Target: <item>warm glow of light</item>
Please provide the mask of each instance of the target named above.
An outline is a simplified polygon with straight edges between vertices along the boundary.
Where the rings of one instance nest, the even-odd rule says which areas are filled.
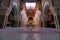
[[[35,9],[36,3],[26,3],[26,8],[28,9],[32,8],[30,9]]]

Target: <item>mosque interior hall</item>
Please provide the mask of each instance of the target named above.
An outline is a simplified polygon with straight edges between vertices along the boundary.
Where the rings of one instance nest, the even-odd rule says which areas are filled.
[[[60,18],[58,17],[60,17],[60,13],[59,10],[60,12],[59,8],[60,10],[60,5],[58,4],[59,2],[59,0],[12,0],[14,1],[10,0],[0,0],[0,28],[11,27],[35,27],[48,28],[54,28],[59,29],[60,27],[59,28],[60,24],[60,20],[59,22]]]
[[[45,31],[48,32],[48,34],[45,33],[46,35],[43,35],[47,37],[44,37],[44,38],[47,38],[45,40],[49,40],[50,39],[50,40],[58,40],[58,39],[60,36],[58,37],[59,34],[60,34],[60,0],[0,0],[0,31],[2,31],[2,33],[4,32],[4,30],[8,30],[8,32],[14,30],[14,32],[13,33],[17,30],[19,33],[21,30],[25,30],[25,29],[29,31],[30,30],[30,31],[33,30],[33,31],[37,31],[37,32],[34,33],[39,33],[40,31],[43,31],[43,32],[40,33],[44,33]],[[48,37],[48,34],[49,34],[53,32],[53,33],[57,33],[56,36],[54,35],[54,36],[52,36],[52,39],[51,36]],[[35,40],[40,40],[37,36],[39,34],[35,35],[37,37]],[[26,35],[25,36],[21,36],[24,37],[23,39],[21,39],[21,40],[25,40],[25,36],[27,37]],[[10,37],[11,39],[10,40],[14,39],[15,36],[14,37],[12,36],[12,38]],[[16,36],[17,40],[18,40],[19,37],[17,38],[17,36]],[[30,40],[34,40],[30,38]],[[58,31],[58,32],[55,32],[55,31]],[[5,34],[2,34],[2,35],[5,35]],[[43,36],[40,37],[43,38]],[[41,40],[44,40],[44,39],[41,39]],[[20,31],[18,31],[19,29]],[[6,40],[8,40],[7,38]],[[14,34],[11,34],[14,35]],[[28,40],[29,38],[27,39]],[[54,38],[57,38],[57,39]],[[47,30],[49,30],[47,31]],[[18,33],[16,35],[17,35]],[[16,29],[15,28],[16,28]],[[31,29],[31,30],[30,29]],[[44,31],[43,30],[44,30]],[[53,31],[52,30],[53,30]],[[23,32],[24,32],[24,31]],[[39,32],[38,31],[39,31]],[[49,32],[48,31],[49,31]],[[1,33],[0,33],[1,34]],[[8,33],[9,34],[9,33]],[[41,34],[42,35],[42,34]],[[47,35],[47,36],[46,35]],[[2,36],[3,37],[3,36]],[[58,37],[58,38],[57,38]],[[5,40],[5,39],[4,40]],[[19,40],[20,40],[20,39]]]

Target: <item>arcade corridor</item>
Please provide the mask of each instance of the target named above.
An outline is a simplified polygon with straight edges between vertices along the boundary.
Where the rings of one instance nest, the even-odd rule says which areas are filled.
[[[0,40],[60,40],[60,3],[59,5],[60,1],[58,0],[0,0]]]
[[[3,13],[1,14],[0,15],[1,15],[1,19],[0,20],[1,20],[0,24],[0,28],[5,28],[6,26],[9,27],[9,26],[14,27],[26,27],[27,26],[28,27],[33,26],[31,27],[36,27],[49,28],[54,28],[59,29],[60,27],[59,28],[60,24],[59,26],[60,22],[59,19],[59,15],[58,11],[55,10],[59,10],[57,8],[58,6],[59,9],[59,5],[57,5],[57,7],[56,7],[54,3],[55,1],[54,2],[51,0],[46,1],[48,0],[16,0],[12,1],[8,0],[9,1],[6,0],[4,1],[0,1],[0,11],[1,9],[0,13]],[[7,3],[5,2],[7,1]],[[57,0],[57,2],[58,2],[58,1]]]

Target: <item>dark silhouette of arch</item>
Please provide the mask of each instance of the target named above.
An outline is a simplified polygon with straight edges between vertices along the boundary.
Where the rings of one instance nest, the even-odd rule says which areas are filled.
[[[16,23],[17,25],[17,18],[14,17],[17,17],[17,12],[18,12],[16,7],[14,5],[8,17],[8,22],[11,22],[6,25],[8,26],[15,27],[16,26],[17,27]]]
[[[46,18],[45,25],[47,28],[56,28],[54,18],[54,16],[49,8],[47,8],[49,7],[45,8],[45,12],[44,10]]]

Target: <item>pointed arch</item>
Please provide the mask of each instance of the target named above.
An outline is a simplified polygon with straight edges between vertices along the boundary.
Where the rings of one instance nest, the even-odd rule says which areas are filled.
[[[8,22],[7,26],[12,26],[15,27],[13,26],[17,27],[17,21],[18,11],[16,7],[17,6],[13,6],[11,11],[8,17]]]

